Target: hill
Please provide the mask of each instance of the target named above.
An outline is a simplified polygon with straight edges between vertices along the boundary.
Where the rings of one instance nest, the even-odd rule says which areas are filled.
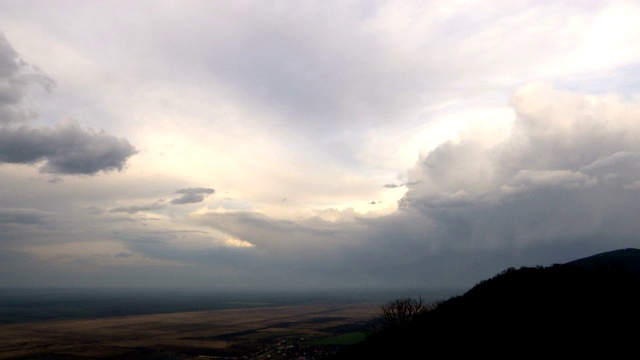
[[[462,295],[443,302],[406,325],[387,328],[370,336],[367,340],[340,353],[338,358],[425,358],[431,356],[469,356],[488,355],[496,357],[549,356],[592,356],[596,354],[609,357],[636,350],[637,330],[640,325],[640,278],[636,270],[640,265],[640,249],[624,249],[547,267],[526,267],[506,270],[492,278],[481,282]]]
[[[578,259],[565,264],[569,266],[575,266],[589,268],[604,268],[612,270],[616,270],[634,273],[640,276],[640,249],[628,248],[598,254],[584,258]]]

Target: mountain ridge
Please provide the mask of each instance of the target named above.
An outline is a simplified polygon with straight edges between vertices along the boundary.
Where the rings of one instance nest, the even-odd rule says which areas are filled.
[[[566,266],[595,267],[602,267],[616,270],[628,271],[640,275],[640,249],[634,248],[627,248],[604,252],[578,259],[565,263]]]
[[[640,249],[629,248],[606,252],[560,264],[549,266],[510,268],[489,279],[481,281],[464,294],[436,304],[435,308],[422,314],[413,321],[403,326],[389,327],[371,335],[366,341],[346,349],[338,355],[337,359],[377,357],[394,358],[410,358],[434,356],[453,356],[488,355],[502,357],[513,357],[527,355],[547,356],[551,353],[574,357],[598,354],[609,357],[636,350],[636,329],[640,321],[640,262]]]

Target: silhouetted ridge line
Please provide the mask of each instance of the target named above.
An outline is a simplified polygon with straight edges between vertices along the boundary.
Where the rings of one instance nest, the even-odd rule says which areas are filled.
[[[623,249],[600,253],[589,257],[578,259],[565,264],[569,266],[575,266],[591,268],[607,268],[613,270],[625,271],[640,275],[640,249],[630,248]]]

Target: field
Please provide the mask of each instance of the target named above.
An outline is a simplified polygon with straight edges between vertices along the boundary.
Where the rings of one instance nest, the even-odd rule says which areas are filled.
[[[214,358],[241,359],[292,359],[303,356],[309,359],[319,358],[334,350],[337,345],[328,340],[324,346],[317,340],[333,338],[344,333],[342,341],[351,338],[365,327],[367,322],[379,313],[381,304],[376,302],[364,303],[343,302],[335,303],[260,307],[152,314],[84,319],[26,322],[0,325],[0,359],[83,359],[94,358],[193,359]]]

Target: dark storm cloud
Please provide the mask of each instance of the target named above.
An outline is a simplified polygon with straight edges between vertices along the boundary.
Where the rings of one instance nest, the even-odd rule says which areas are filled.
[[[196,188],[187,188],[176,191],[176,194],[179,194],[183,195],[178,198],[171,200],[171,203],[176,205],[196,203],[202,202],[208,195],[215,193],[215,189],[198,187]]]
[[[0,125],[22,122],[35,116],[35,111],[24,102],[25,92],[26,87],[31,84],[37,84],[42,85],[48,92],[54,85],[53,80],[40,72],[37,68],[30,66],[21,59],[2,33],[0,33]]]
[[[138,152],[126,139],[116,137],[102,131],[96,132],[91,129],[84,129],[75,121],[67,120],[51,128],[45,127],[32,128],[24,126],[15,129],[9,128],[0,129],[0,162],[20,164],[39,164],[41,172],[59,174],[77,174],[92,175],[102,171],[123,170],[127,159]]]

